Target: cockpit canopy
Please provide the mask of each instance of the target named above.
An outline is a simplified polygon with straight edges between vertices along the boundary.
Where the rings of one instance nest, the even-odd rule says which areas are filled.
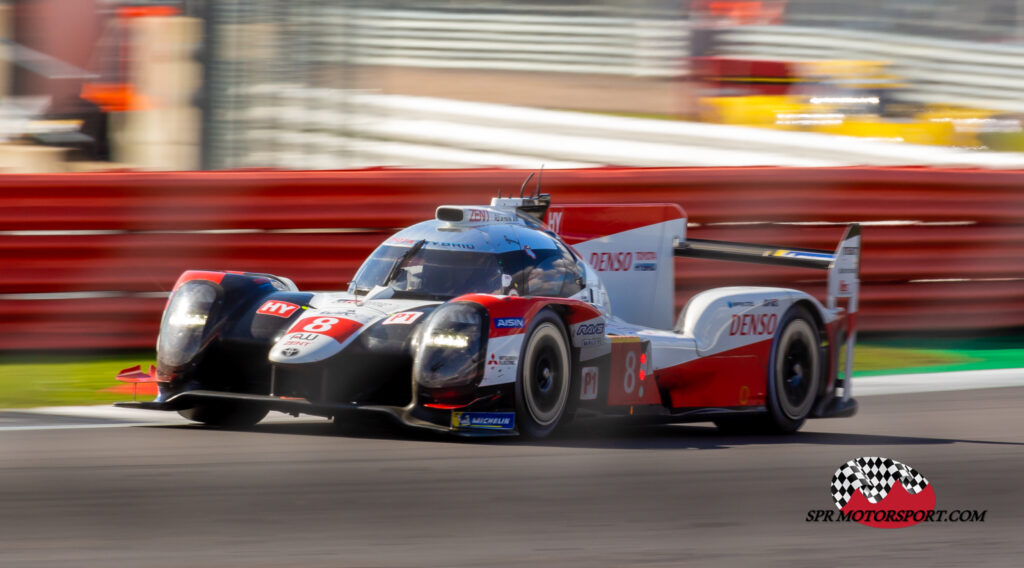
[[[580,292],[584,282],[584,266],[559,239],[536,224],[504,223],[462,227],[432,219],[407,228],[387,240],[372,253],[357,272],[349,291],[358,295],[366,294],[375,286],[387,286],[395,289],[395,297],[446,300],[468,293],[506,294],[528,296],[568,297]]]

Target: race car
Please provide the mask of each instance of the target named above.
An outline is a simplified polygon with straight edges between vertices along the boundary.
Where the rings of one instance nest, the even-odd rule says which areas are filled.
[[[287,277],[228,271],[185,271],[177,281],[165,307],[157,344],[157,365],[147,373],[136,367],[118,375],[125,382],[157,382],[159,395],[154,401],[118,403],[124,407],[174,411],[209,426],[253,426],[271,410],[328,417],[343,423],[358,413],[376,412],[409,426],[463,435],[521,435],[540,438],[571,422],[601,417],[650,422],[712,422],[727,430],[795,432],[807,418],[851,416],[858,407],[851,395],[851,373],[859,283],[860,228],[849,225],[835,252],[688,239],[686,213],[676,204],[554,206],[538,189],[535,195],[492,199],[489,206],[440,206],[434,218],[397,232],[370,254],[345,292],[303,292]],[[723,287],[693,295],[677,318],[674,313],[674,259],[679,256],[764,263],[827,270],[828,296],[824,303],[799,290],[773,287]],[[840,373],[840,353],[845,350],[845,366]]]

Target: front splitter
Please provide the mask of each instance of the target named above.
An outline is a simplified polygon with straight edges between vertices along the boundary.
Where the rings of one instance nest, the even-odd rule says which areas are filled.
[[[420,418],[414,415],[415,407],[404,407],[381,405],[361,405],[353,403],[333,403],[315,402],[304,399],[240,393],[232,393],[217,391],[196,390],[178,394],[164,401],[141,402],[141,401],[115,403],[116,407],[166,411],[184,410],[205,404],[218,402],[249,405],[293,415],[305,414],[330,418],[346,413],[357,412],[367,412],[385,415],[402,425],[419,429],[468,437],[518,436],[517,430],[473,429],[457,429]]]

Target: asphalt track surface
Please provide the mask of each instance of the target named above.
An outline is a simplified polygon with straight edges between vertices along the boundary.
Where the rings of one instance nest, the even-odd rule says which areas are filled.
[[[514,440],[453,440],[385,428],[342,434],[324,421],[264,423],[251,431],[225,431],[185,425],[115,427],[98,419],[67,419],[3,413],[4,421],[24,425],[0,433],[0,566],[210,567],[545,566],[1019,566],[1024,547],[1024,387],[864,397],[856,418],[810,421],[801,433],[787,437],[723,435],[709,425],[663,426],[627,430],[589,427],[543,443]],[[896,530],[805,522],[808,510],[833,508],[828,485],[835,470],[847,460],[876,454],[911,464],[931,481],[939,509],[986,509],[985,523],[927,524]]]

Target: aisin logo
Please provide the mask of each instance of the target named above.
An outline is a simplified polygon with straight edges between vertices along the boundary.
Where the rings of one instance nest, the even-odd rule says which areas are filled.
[[[837,469],[832,479],[831,488],[834,501],[843,516],[865,525],[880,528],[899,528],[912,526],[932,517],[935,507],[935,494],[927,479],[910,466],[888,458],[878,457],[862,457],[851,461]]]

